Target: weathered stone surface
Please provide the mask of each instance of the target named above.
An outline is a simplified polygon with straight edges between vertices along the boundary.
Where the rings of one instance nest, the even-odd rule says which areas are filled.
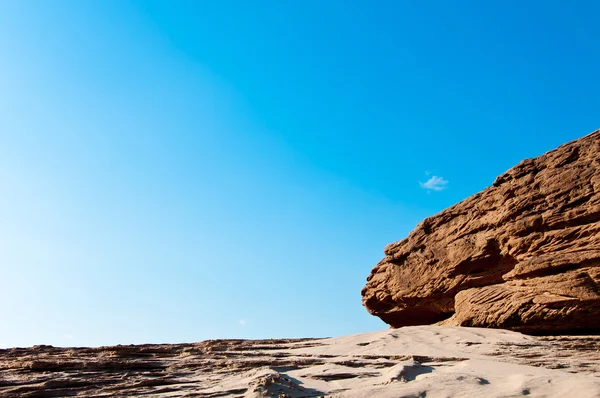
[[[600,171],[600,130],[536,158],[523,161],[497,178],[492,186],[437,214],[422,221],[406,239],[389,245],[385,249],[386,257],[374,267],[362,292],[363,302],[369,312],[394,327],[440,322],[444,325],[505,328],[530,333],[596,332],[600,330]]]
[[[154,344],[84,348],[65,348],[46,346],[0,349],[0,397],[12,398],[55,397],[165,397],[242,398],[375,397],[388,398],[426,396],[465,397],[552,396],[599,397],[600,391],[600,336],[555,336],[533,337],[507,331],[471,328],[450,328],[434,326],[414,327],[326,339],[237,340],[215,340],[189,344]]]

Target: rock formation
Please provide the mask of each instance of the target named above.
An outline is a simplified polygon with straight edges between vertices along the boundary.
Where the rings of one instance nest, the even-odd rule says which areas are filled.
[[[369,312],[394,327],[436,323],[444,325],[504,328],[529,333],[552,334],[595,332],[600,330],[600,170],[600,130],[535,158],[523,161],[497,178],[492,186],[437,214],[422,221],[406,239],[389,245],[385,249],[386,257],[374,267],[362,291],[363,303]]]
[[[325,339],[240,340],[216,340],[187,344],[151,344],[88,348],[64,348],[48,346],[0,349],[0,398],[96,397],[160,397],[245,398],[372,397],[385,398],[408,397],[514,397],[523,395],[553,397],[599,397],[600,390],[600,336],[554,336],[534,337],[503,330],[418,326],[397,330],[391,330]]]

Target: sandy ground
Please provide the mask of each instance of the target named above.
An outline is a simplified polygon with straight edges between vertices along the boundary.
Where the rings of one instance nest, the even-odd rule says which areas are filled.
[[[192,344],[126,346],[91,348],[63,348],[41,347],[0,350],[0,397],[48,397],[71,396],[101,397],[114,396],[207,397],[384,397],[600,397],[600,336],[534,337],[503,330],[430,326],[420,326],[326,339],[242,340],[215,340]]]

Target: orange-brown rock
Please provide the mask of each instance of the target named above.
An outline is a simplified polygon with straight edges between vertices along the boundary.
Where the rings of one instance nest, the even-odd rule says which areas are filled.
[[[492,186],[437,214],[422,221],[406,239],[389,245],[385,249],[386,257],[374,267],[362,291],[363,303],[371,314],[376,315],[393,327],[434,323],[459,326],[496,327],[532,333],[596,332],[600,330],[600,171],[600,130],[536,158],[523,161],[497,178]]]

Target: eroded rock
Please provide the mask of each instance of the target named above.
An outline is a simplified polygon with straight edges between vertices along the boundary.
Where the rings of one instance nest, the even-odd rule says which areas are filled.
[[[599,397],[600,390],[600,336],[552,336],[536,337],[503,330],[430,326],[417,326],[327,339],[238,340],[216,340],[186,344],[152,344],[89,348],[40,347],[0,349],[0,397],[12,398],[35,397],[199,397],[208,398],[275,397],[282,398],[337,397],[342,398],[432,396],[457,397],[519,396],[522,389],[527,388],[531,396],[554,396]]]
[[[493,185],[432,217],[423,220],[406,239],[389,245],[385,249],[386,257],[373,268],[362,291],[363,303],[369,312],[394,327],[436,323],[455,326],[497,327],[532,333],[597,332],[600,328],[600,167],[600,129],[587,136],[564,145],[537,158],[525,160],[497,178]]]

